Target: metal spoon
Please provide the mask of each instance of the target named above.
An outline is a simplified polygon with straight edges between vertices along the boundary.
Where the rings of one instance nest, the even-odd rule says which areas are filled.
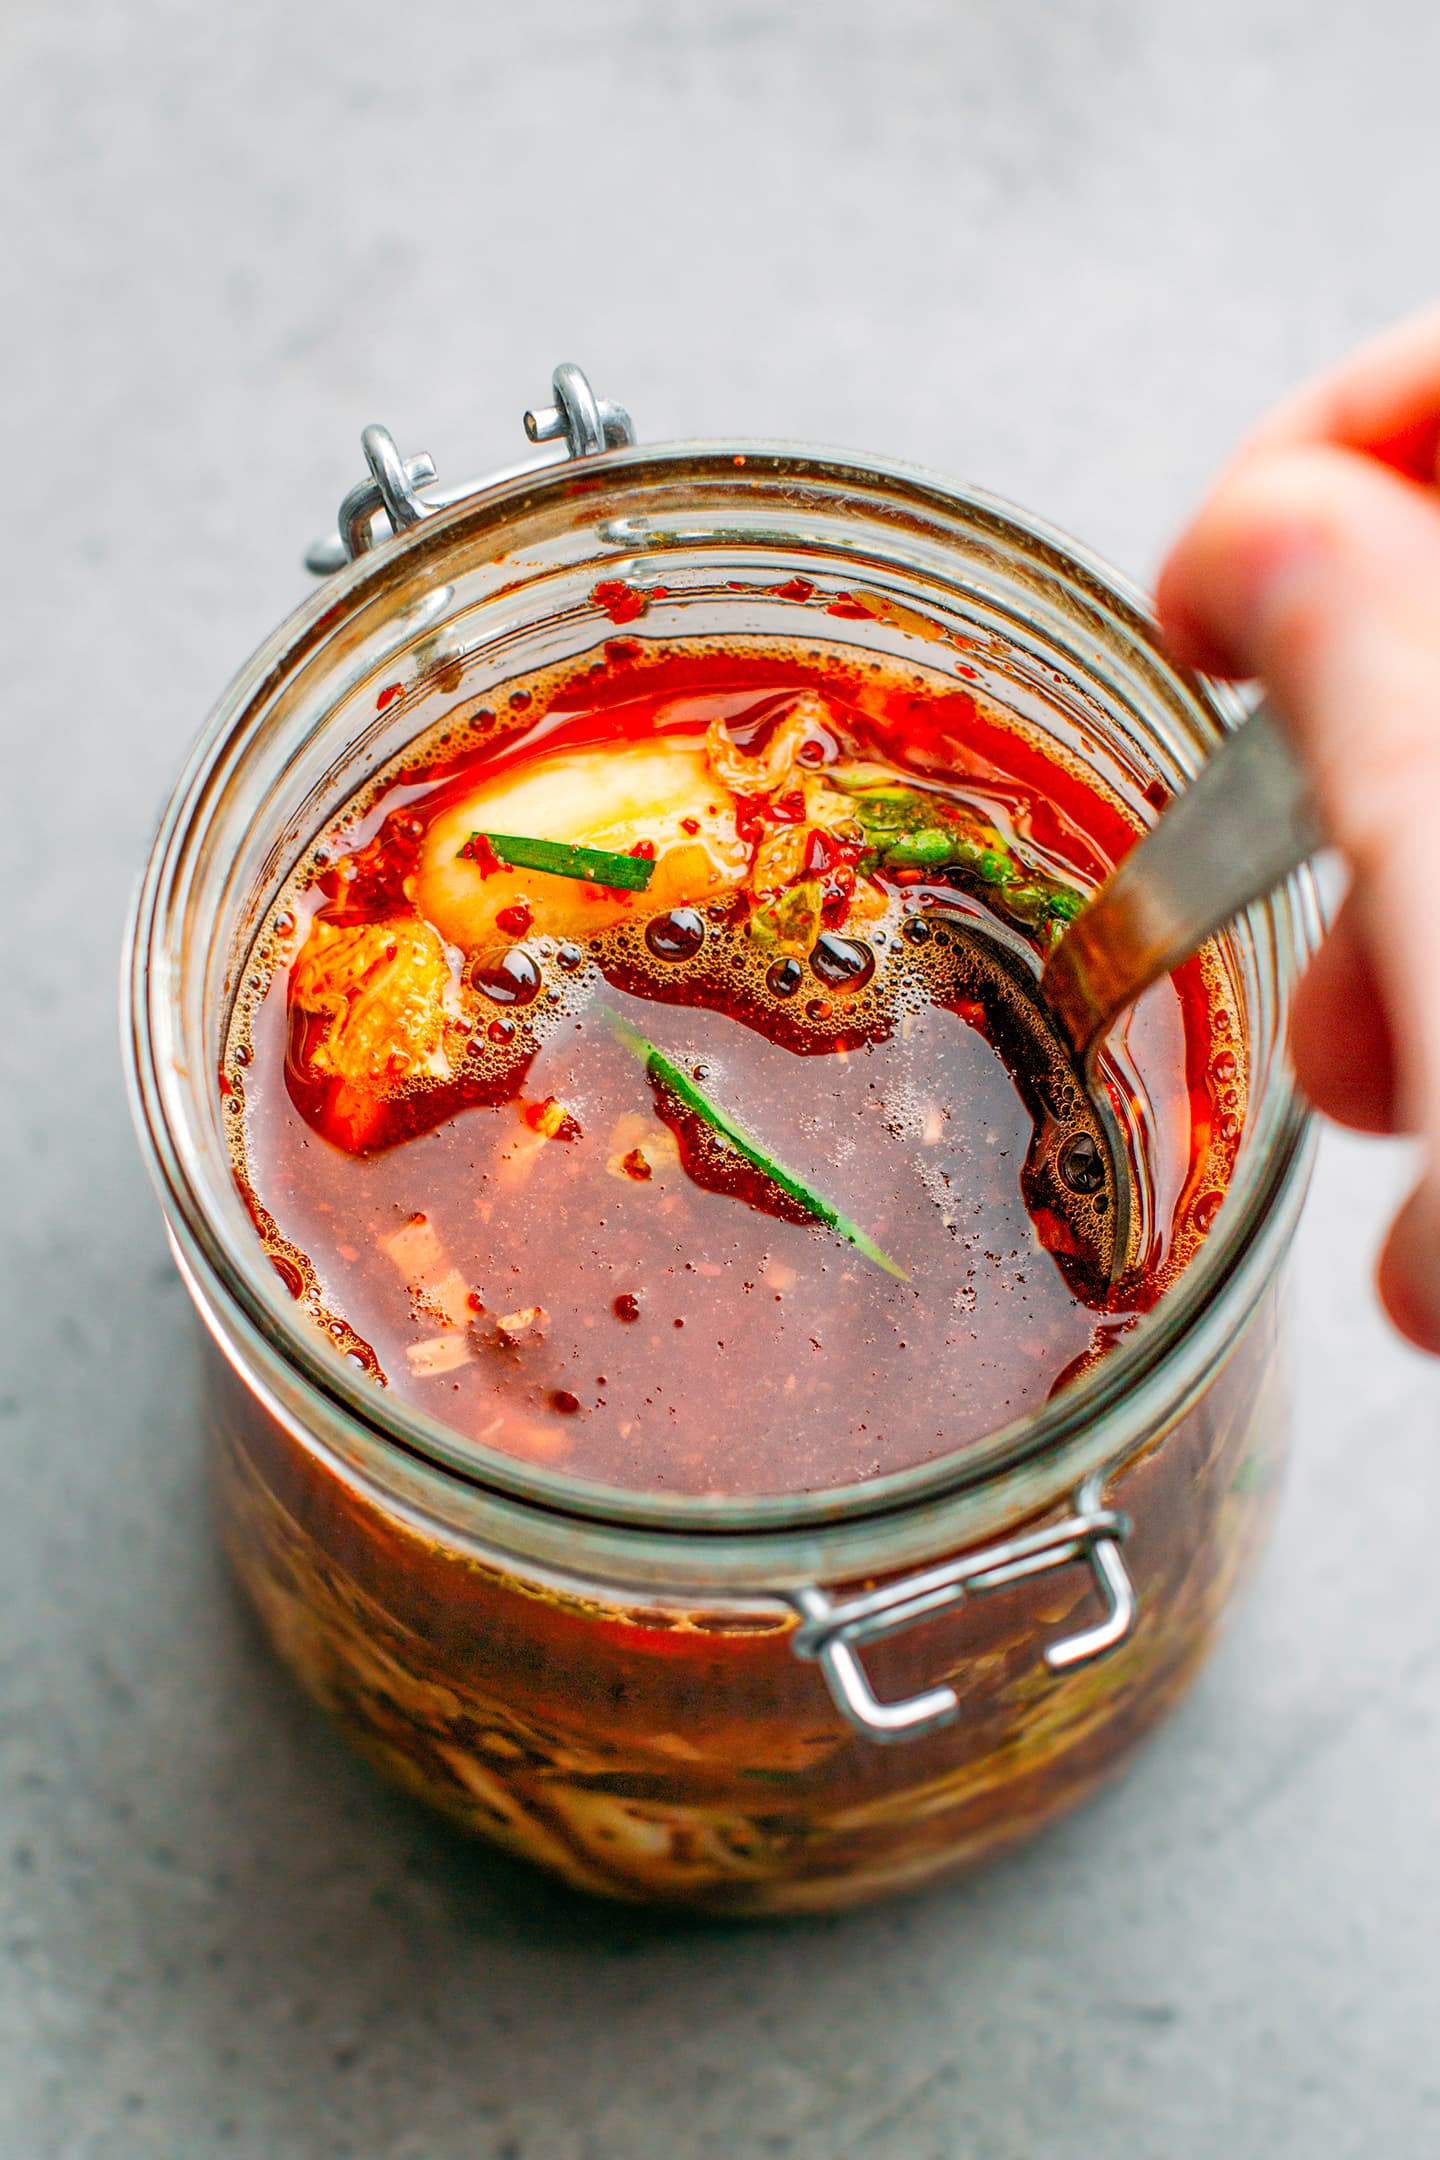
[[[1146,988],[1195,953],[1209,936],[1285,879],[1325,844],[1303,774],[1275,718],[1262,702],[1222,744],[1192,783],[1174,799],[1058,941],[1040,974],[1040,995],[1061,1023],[1078,1063],[1089,1073],[1110,1026]]]
[[[969,993],[987,995],[1011,1048],[1008,1060],[1018,1080],[1038,1071],[1052,1076],[1035,1101],[1036,1129],[1026,1168],[1027,1200],[1067,1222],[1084,1276],[1119,1285],[1141,1260],[1152,1233],[1148,1187],[1121,1125],[1101,1065],[1110,1027],[1146,988],[1194,954],[1210,935],[1284,879],[1324,844],[1302,774],[1272,715],[1261,704],[1222,744],[1192,783],[1175,798],[1059,940],[1036,979],[1024,954],[969,912],[940,911],[955,944],[956,965],[972,970]]]

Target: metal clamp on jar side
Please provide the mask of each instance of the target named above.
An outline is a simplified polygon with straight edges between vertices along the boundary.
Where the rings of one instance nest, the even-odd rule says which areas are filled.
[[[435,462],[426,452],[404,459],[389,429],[374,423],[363,430],[361,441],[370,474],[347,493],[339,508],[337,530],[313,541],[304,556],[305,567],[318,577],[332,574],[377,545],[376,519],[383,513],[395,535],[427,516],[482,492],[502,475],[421,496],[417,489],[436,478]],[[598,399],[584,371],[566,361],[556,366],[552,376],[553,406],[525,412],[524,427],[530,442],[540,445],[563,440],[567,458],[578,459],[635,442],[635,433],[628,411],[611,400]]]
[[[1048,1645],[1043,1660],[1053,1674],[1071,1670],[1116,1649],[1131,1634],[1137,1615],[1136,1595],[1118,1545],[1132,1527],[1127,1516],[1101,1506],[1102,1479],[1092,1476],[1076,1491],[1075,1513],[1059,1522],[837,1603],[818,1587],[792,1591],[790,1600],[803,1617],[791,1644],[797,1656],[818,1662],[837,1707],[856,1729],[874,1741],[891,1742],[919,1737],[955,1721],[962,1707],[956,1690],[945,1684],[895,1704],[876,1698],[857,1653],[860,1646],[891,1636],[965,1601],[1081,1559],[1090,1564],[1105,1616],[1093,1627]]]

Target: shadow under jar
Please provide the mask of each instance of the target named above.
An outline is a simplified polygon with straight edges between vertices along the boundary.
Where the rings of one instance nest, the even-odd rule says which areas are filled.
[[[256,933],[303,852],[355,791],[448,713],[521,676],[580,662],[616,638],[615,591],[637,596],[626,637],[836,643],[894,666],[954,670],[1025,721],[1140,830],[1237,715],[1222,693],[1169,667],[1141,601],[1092,558],[1016,510],[912,471],[781,447],[623,449],[495,482],[363,554],[284,624],[228,690],[175,790],[143,880],[132,933],[130,1056],[138,1117],[177,1259],[206,1332],[209,1411],[226,1548],[278,1651],[369,1759],[465,1825],[594,1892],[742,1914],[827,1909],[918,1884],[1033,1832],[1111,1774],[1189,1681],[1265,1523],[1286,1422],[1277,1351],[1277,1283],[1303,1193],[1309,1149],[1282,1053],[1290,998],[1318,929],[1313,887],[1301,875],[1211,948],[1230,990],[1230,1071],[1241,1070],[1230,1173],[1185,1269],[1105,1357],[1026,1416],[947,1455],[832,1490],[741,1495],[620,1489],[484,1448],[373,1381],[297,1306],[269,1260],[234,1174],[228,1095],[215,1081]]]

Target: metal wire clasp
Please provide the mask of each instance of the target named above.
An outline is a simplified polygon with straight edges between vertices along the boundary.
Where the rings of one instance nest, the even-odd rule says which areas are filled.
[[[578,458],[634,442],[634,428],[627,410],[612,401],[597,399],[585,373],[574,363],[559,363],[552,373],[553,406],[524,413],[524,428],[529,440],[538,444],[564,437],[570,457]]]
[[[374,423],[363,430],[361,440],[369,475],[346,494],[340,506],[337,531],[317,538],[305,552],[305,567],[318,577],[331,574],[376,545],[376,518],[383,513],[395,535],[432,513],[482,491],[489,481],[474,482],[421,497],[417,489],[436,478],[436,466],[425,452],[404,459],[388,429]],[[610,400],[597,398],[582,368],[568,362],[557,365],[552,374],[554,405],[524,414],[524,427],[529,440],[537,445],[563,439],[569,458],[588,457],[635,441],[634,428],[627,410]]]
[[[1118,1647],[1133,1630],[1137,1609],[1134,1589],[1118,1547],[1132,1526],[1126,1516],[1101,1505],[1102,1479],[1088,1478],[1076,1492],[1074,1513],[1060,1522],[838,1603],[817,1587],[787,1593],[802,1619],[791,1641],[796,1655],[819,1663],[836,1706],[855,1728],[874,1741],[902,1741],[939,1729],[959,1716],[962,1701],[954,1688],[944,1684],[898,1703],[884,1703],[875,1696],[856,1651],[862,1644],[879,1640],[965,1601],[1080,1559],[1088,1561],[1105,1611],[1098,1624],[1046,1646],[1043,1661],[1053,1673],[1069,1671]]]

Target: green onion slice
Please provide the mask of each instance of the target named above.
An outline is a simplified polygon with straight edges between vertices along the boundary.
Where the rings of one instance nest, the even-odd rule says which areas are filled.
[[[538,838],[484,832],[471,835],[468,845],[483,839],[499,861],[511,867],[530,869],[618,889],[646,891],[656,867],[653,859]]]
[[[712,1100],[668,1057],[613,1011],[606,1015],[618,1040],[645,1063],[647,1074],[733,1147],[744,1158],[815,1219],[838,1233],[875,1265],[903,1282],[910,1277],[886,1254],[864,1230],[767,1153],[742,1125]]]

